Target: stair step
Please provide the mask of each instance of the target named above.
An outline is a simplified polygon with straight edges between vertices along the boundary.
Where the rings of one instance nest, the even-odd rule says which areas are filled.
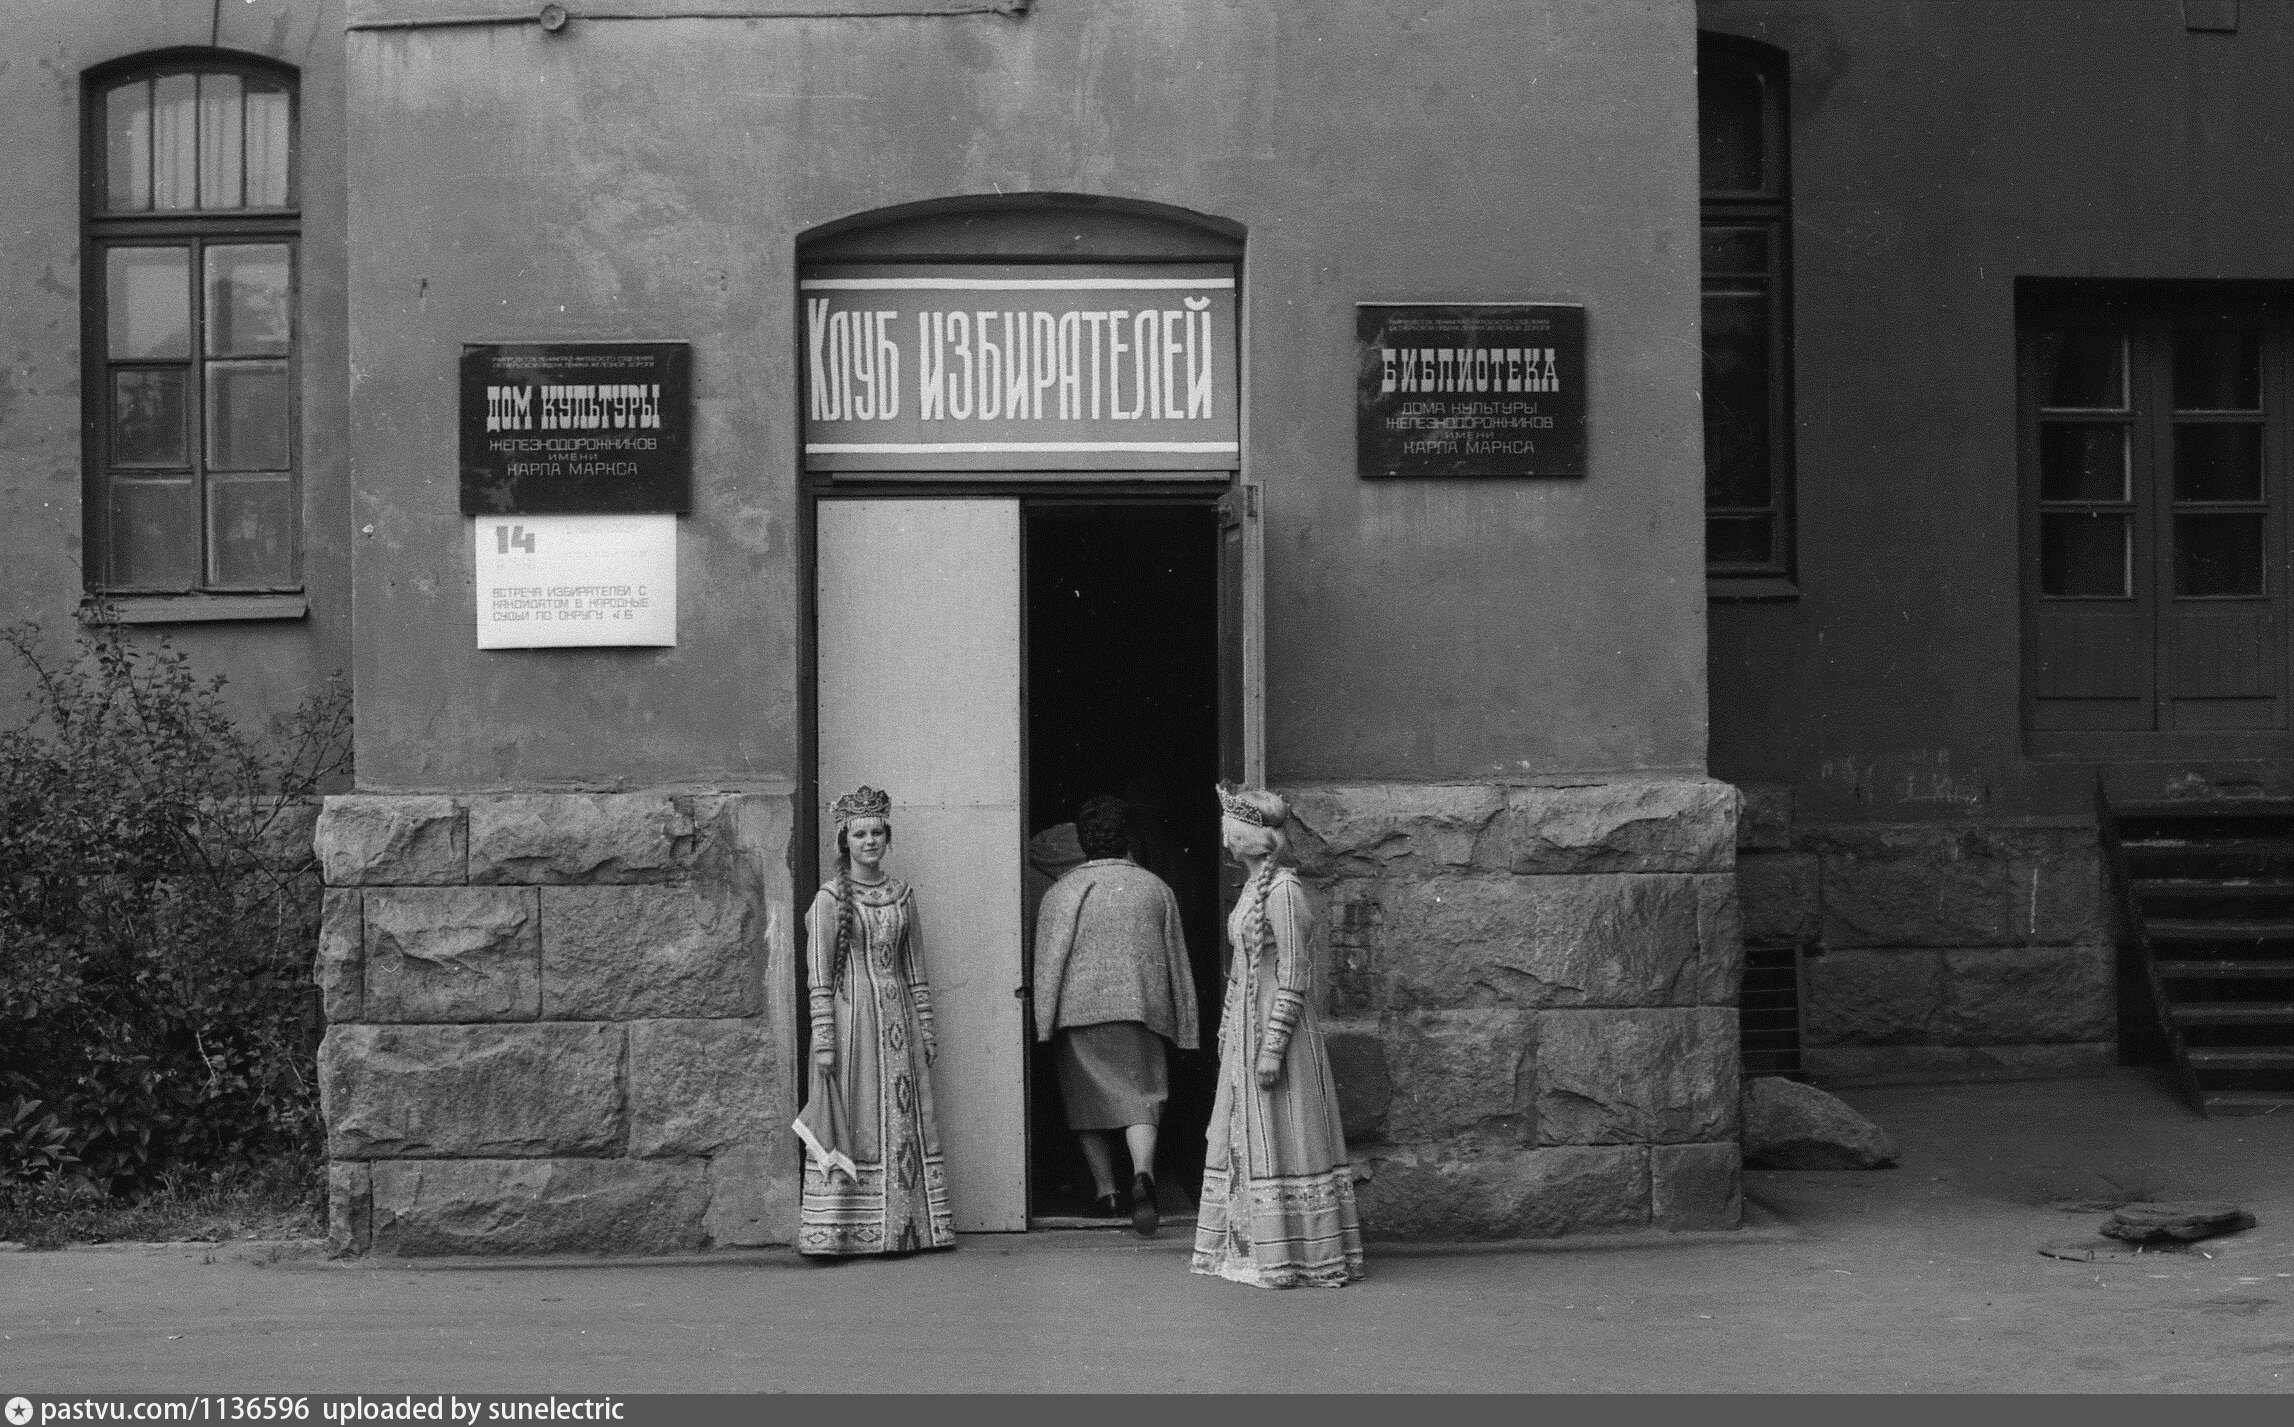
[[[2178,1025],[2192,1026],[2273,1025],[2294,1025],[2294,1002],[2211,1002],[2178,1004],[2169,1007],[2169,1015]]]
[[[2275,898],[2294,898],[2294,880],[2276,879],[2130,878],[2132,890],[2138,897],[2166,901],[2175,901],[2202,898],[2218,898],[2260,901]]]
[[[2248,819],[2260,817],[2294,817],[2294,799],[2253,797],[2198,800],[2153,801],[2111,801],[2110,811],[2115,821],[2122,822],[2151,819],[2187,819],[2191,820]]]
[[[2257,942],[2294,939],[2294,918],[2239,919],[2152,918],[2146,917],[2144,923],[2145,932],[2153,942],[2228,941]]]
[[[2213,855],[2244,854],[2278,858],[2294,856],[2294,836],[2259,836],[2230,834],[2217,837],[2182,836],[2144,837],[2123,841],[2121,847],[2130,859],[2139,859],[2149,855],[2176,855],[2198,853]]]
[[[2284,1111],[2294,1111],[2294,1091],[2282,1094],[2267,1092],[2207,1092],[2201,1098],[2208,1114],[2229,1117],[2263,1115]]]
[[[2294,1047],[2192,1047],[2185,1050],[2186,1060],[2193,1070],[2284,1069],[2294,1069]]]
[[[2161,979],[2294,979],[2294,959],[2266,960],[2213,960],[2180,959],[2156,961],[2155,966]]]

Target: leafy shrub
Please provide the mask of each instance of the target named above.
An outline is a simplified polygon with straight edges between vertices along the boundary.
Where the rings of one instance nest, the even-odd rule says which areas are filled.
[[[0,1193],[132,1195],[194,1175],[216,1180],[281,1156],[314,1160],[319,1133],[313,1061],[322,1020],[310,971],[323,888],[309,840],[316,795],[348,775],[350,711],[347,689],[337,677],[258,739],[241,731],[222,700],[223,679],[198,679],[186,655],[167,644],[133,647],[111,626],[82,635],[69,661],[45,655],[29,626],[0,631],[0,641],[32,676],[30,719],[0,736]]]

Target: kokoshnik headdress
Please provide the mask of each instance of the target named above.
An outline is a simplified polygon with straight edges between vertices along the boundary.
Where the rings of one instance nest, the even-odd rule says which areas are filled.
[[[856,818],[871,817],[888,819],[891,807],[889,793],[864,785],[837,799],[832,806],[833,819],[840,827]]]
[[[1239,796],[1244,790],[1238,785],[1220,784],[1217,789],[1222,812],[1226,816],[1263,828],[1273,828],[1275,824],[1266,812]]]

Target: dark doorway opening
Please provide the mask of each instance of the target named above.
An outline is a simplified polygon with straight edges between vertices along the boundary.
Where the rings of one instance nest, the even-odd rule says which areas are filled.
[[[1163,1111],[1156,1170],[1165,1213],[1190,1212],[1200,1181],[1216,1068],[1215,1038],[1221,989],[1220,858],[1215,784],[1219,765],[1218,519],[1211,504],[1029,504],[1024,514],[1027,831],[1031,837],[1073,820],[1082,802],[1100,793],[1122,796],[1131,806],[1138,861],[1170,885],[1179,903],[1196,990],[1202,1049],[1169,1052],[1171,1098]],[[1049,1045],[1033,1045],[1030,1084],[1030,1214],[1038,1220],[1090,1213],[1092,1178],[1064,1115]],[[1030,876],[1030,908],[1040,895],[1046,879]],[[1119,1144],[1117,1172],[1129,1173]]]

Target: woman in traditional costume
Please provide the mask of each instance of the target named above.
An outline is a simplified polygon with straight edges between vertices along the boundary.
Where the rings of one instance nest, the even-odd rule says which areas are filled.
[[[953,1246],[954,1234],[928,1072],[937,1052],[931,994],[924,965],[913,889],[880,867],[891,840],[889,794],[864,786],[833,804],[837,828],[837,874],[818,891],[806,919],[812,1055],[808,1101],[793,1127],[806,1149],[798,1251],[821,1256],[897,1253]]]
[[[1334,1082],[1319,1022],[1313,956],[1316,913],[1295,871],[1278,867],[1288,806],[1270,791],[1221,789],[1222,843],[1249,873],[1246,888],[1227,924],[1234,951],[1221,1020],[1219,1077],[1207,1137],[1207,1154],[1192,1271],[1262,1287],[1341,1286],[1365,1274],[1359,1222]]]

